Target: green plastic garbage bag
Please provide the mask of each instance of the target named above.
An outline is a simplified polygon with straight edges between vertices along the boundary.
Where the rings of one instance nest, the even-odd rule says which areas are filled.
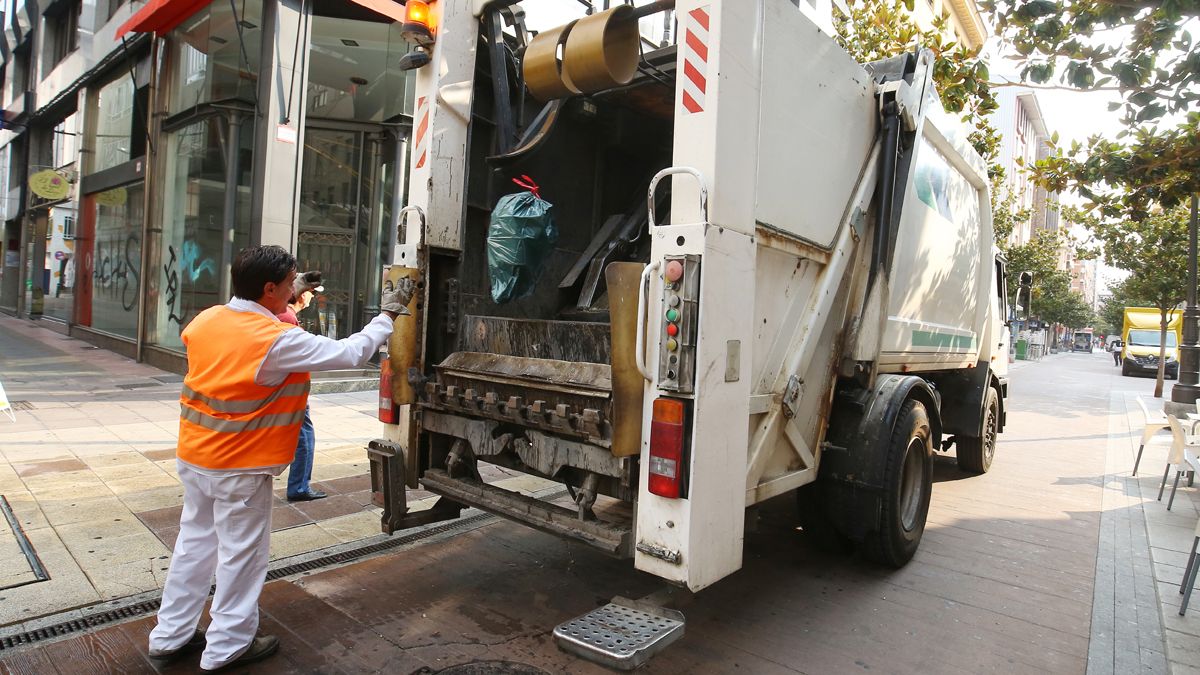
[[[492,300],[499,304],[530,295],[543,271],[545,261],[557,240],[557,232],[552,213],[553,205],[540,198],[537,185],[525,175],[521,177],[525,180],[513,179],[514,183],[529,188],[523,192],[507,195],[500,199],[491,214],[487,242],[488,268]]]

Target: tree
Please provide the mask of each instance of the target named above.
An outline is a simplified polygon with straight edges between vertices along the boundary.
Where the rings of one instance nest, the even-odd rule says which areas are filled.
[[[1110,287],[1110,294],[1100,302],[1099,319],[1105,335],[1112,335],[1119,334],[1122,329],[1124,321],[1124,311],[1126,307],[1143,307],[1151,305],[1150,301],[1135,295],[1128,280],[1123,280]]]
[[[1038,231],[1029,242],[1019,245],[1010,245],[1003,247],[1008,269],[1014,273],[1027,271],[1033,274],[1032,297],[1032,316],[1040,317],[1040,305],[1048,296],[1063,288],[1069,288],[1070,278],[1065,271],[1058,269],[1059,251],[1063,243],[1063,236],[1056,232]]]
[[[1114,221],[1092,217],[1086,223],[1101,244],[1105,261],[1109,264],[1129,271],[1131,275],[1121,286],[1121,291],[1131,297],[1146,301],[1145,306],[1157,307],[1160,312],[1160,344],[1159,365],[1154,397],[1162,397],[1165,364],[1166,336],[1170,310],[1186,299],[1188,271],[1187,245],[1188,241],[1188,213],[1185,207],[1179,206],[1169,210],[1156,209],[1141,220]]]
[[[1056,79],[1059,84],[1084,90],[1111,89],[1119,92],[1123,100],[1112,109],[1122,108],[1126,129],[1117,140],[1095,136],[1039,163],[1035,178],[1049,190],[1073,189],[1089,200],[1089,208],[1108,218],[1139,220],[1147,217],[1156,203],[1169,210],[1200,189],[1200,113],[1189,112],[1184,121],[1163,127],[1157,124],[1165,115],[1193,110],[1200,104],[1200,53],[1185,25],[1200,16],[1200,3],[1193,0],[986,0],[981,4],[993,14],[998,31],[1015,49],[1022,64],[1022,78],[1038,85]]]
[[[995,162],[999,146],[999,134],[987,117],[999,107],[989,85],[989,73],[987,63],[961,43],[947,38],[949,17],[942,16],[935,19],[931,30],[923,30],[912,17],[912,0],[856,0],[849,5],[850,15],[835,12],[838,43],[861,63],[897,56],[918,47],[928,48],[934,55],[932,78],[946,111],[958,113],[971,129],[970,141],[989,166],[989,176],[1003,171]]]

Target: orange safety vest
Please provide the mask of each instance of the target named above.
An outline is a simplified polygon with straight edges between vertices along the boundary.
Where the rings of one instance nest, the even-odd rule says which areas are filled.
[[[265,386],[255,383],[255,377],[271,346],[285,331],[299,328],[253,312],[239,312],[222,305],[208,308],[196,317],[181,334],[187,350],[189,368],[181,393],[181,415],[177,457],[190,464],[206,469],[234,469],[276,466],[292,462],[308,399],[311,376],[307,373],[292,373],[278,386]]]

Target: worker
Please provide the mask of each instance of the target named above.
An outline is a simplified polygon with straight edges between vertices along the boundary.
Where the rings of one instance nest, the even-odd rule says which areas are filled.
[[[289,502],[320,500],[328,497],[325,492],[311,489],[310,483],[315,451],[315,433],[310,414],[310,409],[306,406],[294,458],[288,470],[286,497]],[[309,290],[292,299],[286,310],[276,317],[281,321],[299,326],[298,313],[308,307],[313,296],[313,291]]]
[[[1111,349],[1113,356],[1115,366],[1121,366],[1122,357],[1121,353],[1124,345],[1122,339],[1116,338],[1111,343]]]
[[[363,366],[389,337],[396,316],[406,314],[415,286],[407,279],[381,296],[380,313],[362,331],[340,341],[312,334],[276,319],[290,299],[313,287],[314,274],[297,275],[295,258],[279,246],[259,246],[242,250],[231,265],[234,296],[228,304],[209,308],[192,320],[182,333],[189,369],[182,388],[177,467],[185,492],[179,530],[155,626],[149,637],[149,658],[160,666],[203,646],[200,668],[207,671],[244,665],[268,657],[279,648],[276,636],[257,637],[258,601],[266,576],[272,504],[272,479],[291,463],[308,397],[310,372]],[[207,633],[197,628],[215,571],[216,585]]]

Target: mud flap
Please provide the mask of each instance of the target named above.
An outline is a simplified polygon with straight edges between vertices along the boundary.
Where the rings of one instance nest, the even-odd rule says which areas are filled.
[[[407,506],[405,476],[405,451],[398,444],[382,439],[374,439],[368,443],[367,451],[370,464],[370,473],[373,504],[382,508],[381,531],[390,535],[397,531],[432,523],[458,518],[465,505],[443,497],[429,509],[410,514]]]

